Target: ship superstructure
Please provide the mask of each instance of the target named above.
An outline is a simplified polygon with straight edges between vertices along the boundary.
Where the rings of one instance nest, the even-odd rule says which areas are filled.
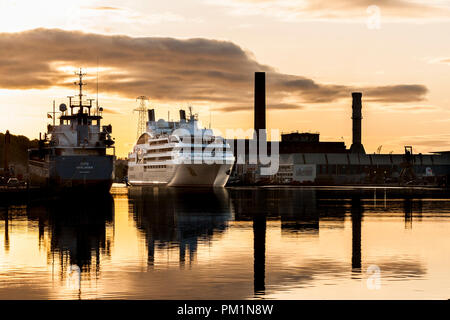
[[[147,125],[147,131],[140,136],[128,158],[128,180],[131,185],[164,184],[171,186],[216,186],[221,187],[225,185],[230,175],[235,159],[230,147],[221,136],[214,136],[213,129],[199,128],[197,115],[192,114],[192,108],[187,119],[185,110],[180,110],[180,121],[167,121],[163,119],[155,120],[155,109],[148,110],[149,118]]]
[[[93,98],[83,102],[83,94],[82,89],[85,84],[82,79],[83,75],[81,68],[78,74],[79,81],[74,84],[79,85],[78,101],[73,97],[69,97],[69,108],[64,104],[59,105],[59,112],[55,112],[55,105],[53,105],[53,112],[47,114],[53,121],[47,127],[47,131],[42,137],[40,133],[38,148],[29,150],[28,169],[29,180],[31,185],[46,187],[93,187],[97,190],[109,190],[112,183],[115,154],[114,142],[111,137],[112,125],[101,126],[103,108],[92,105]],[[107,149],[113,149],[113,154],[107,154]]]

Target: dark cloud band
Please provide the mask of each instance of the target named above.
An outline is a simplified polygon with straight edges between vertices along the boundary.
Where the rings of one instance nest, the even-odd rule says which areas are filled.
[[[46,88],[54,86],[72,86],[74,75],[61,70],[60,66],[85,67],[96,67],[98,56],[102,68],[108,68],[101,76],[101,90],[131,98],[145,94],[156,100],[171,102],[186,102],[219,104],[221,109],[233,111],[250,109],[253,97],[253,72],[258,71],[267,71],[269,106],[281,110],[300,108],[306,103],[331,103],[350,96],[350,91],[359,90],[364,92],[366,99],[378,102],[398,103],[419,101],[423,100],[427,92],[426,86],[416,84],[408,85],[404,84],[375,87],[355,87],[337,84],[322,84],[308,78],[280,73],[269,66],[260,64],[247,52],[235,44],[230,42],[196,38],[184,40],[169,38],[146,37],[136,38],[126,36],[90,34],[74,31],[66,31],[55,29],[37,29],[18,33],[0,33],[0,89],[19,89]]]

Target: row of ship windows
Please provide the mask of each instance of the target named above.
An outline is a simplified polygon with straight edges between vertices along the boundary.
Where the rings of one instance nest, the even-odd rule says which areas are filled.
[[[169,142],[166,138],[165,140],[149,141],[148,144],[151,145],[160,145],[169,143]],[[203,140],[203,142],[212,143],[216,140],[214,139],[210,139],[207,141]],[[172,138],[170,142],[174,142],[175,143],[179,142],[175,137],[173,140]],[[196,141],[195,139],[194,141]],[[144,142],[143,140],[142,142]]]
[[[166,165],[151,165],[147,166],[144,166],[144,171],[147,171],[149,169],[165,169],[166,167]]]
[[[150,149],[145,152],[148,154],[153,153],[157,153],[168,152],[173,151],[173,148],[160,148],[158,149]],[[192,147],[190,148],[192,152],[200,152],[200,148]],[[217,148],[216,151],[219,151],[226,152],[227,149],[228,151],[228,148]],[[204,151],[206,147],[204,145],[201,150],[202,151]],[[183,153],[184,149],[182,148],[180,148],[180,152]]]
[[[218,154],[225,154],[227,150],[225,149],[213,149],[208,151],[211,153],[214,154],[220,153]],[[204,152],[205,147],[200,151],[201,150],[196,150],[192,149],[190,152],[189,151],[188,149],[187,153],[196,153]],[[180,153],[184,153],[185,150],[181,149],[180,152]]]
[[[170,156],[160,156],[162,157],[148,158],[144,159],[144,163],[159,161],[170,160],[173,158]]]
[[[161,140],[157,141],[151,141],[150,140],[149,145],[158,145],[167,144],[168,142],[168,140]]]
[[[169,152],[173,150],[173,148],[162,148],[160,149],[151,149],[147,150],[146,154],[152,153],[156,153]]]
[[[172,156],[162,156],[158,157],[148,157],[144,158],[147,159],[144,161],[153,161],[164,160],[168,160],[172,159]],[[224,156],[227,154],[224,152],[216,152],[213,150],[210,155],[213,156]],[[193,156],[196,154],[193,152],[190,154]],[[184,154],[181,149],[181,154]]]

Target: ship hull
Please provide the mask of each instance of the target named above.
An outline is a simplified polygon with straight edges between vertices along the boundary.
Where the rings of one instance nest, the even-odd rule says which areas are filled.
[[[102,191],[109,190],[112,184],[113,178],[114,156],[95,156],[76,155],[72,156],[57,156],[51,157],[46,161],[38,161],[30,160],[28,165],[30,186],[37,186],[42,188],[63,189],[69,188],[74,189],[87,189],[97,191]]]
[[[173,171],[168,172],[171,174],[163,175],[159,174],[157,178],[149,177],[152,173],[147,173],[147,177],[144,172],[140,175],[136,175],[136,179],[130,179],[129,183],[132,185],[146,185],[165,184],[172,187],[187,186],[210,187],[223,187],[227,183],[233,164],[177,164]],[[160,178],[164,176],[166,177],[166,180]]]
[[[168,186],[202,186],[223,187],[227,183],[233,164],[182,164],[177,167],[176,171]]]

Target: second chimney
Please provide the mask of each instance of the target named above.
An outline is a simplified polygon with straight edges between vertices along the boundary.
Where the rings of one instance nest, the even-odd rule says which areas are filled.
[[[352,144],[350,150],[351,153],[358,153],[365,154],[365,150],[361,142],[362,131],[361,128],[362,112],[361,114],[362,104],[361,100],[362,98],[362,93],[358,92],[353,92],[352,95],[353,100],[352,105],[352,118],[353,122],[352,126],[353,126],[352,130],[353,138]]]

